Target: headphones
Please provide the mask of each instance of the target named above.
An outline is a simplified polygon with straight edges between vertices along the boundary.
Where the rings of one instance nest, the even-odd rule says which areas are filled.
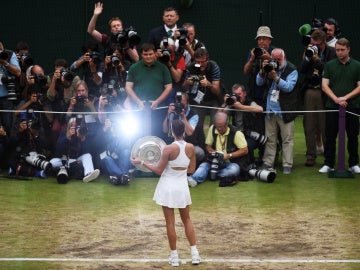
[[[341,33],[339,25],[337,21],[333,18],[327,18],[324,23],[332,25],[336,26],[335,27],[335,34],[334,32],[335,37],[339,36]]]

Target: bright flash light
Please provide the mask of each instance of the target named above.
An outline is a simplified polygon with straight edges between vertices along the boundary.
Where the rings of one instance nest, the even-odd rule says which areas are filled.
[[[139,121],[135,116],[130,113],[125,113],[120,121],[120,127],[124,134],[127,138],[130,138],[137,134],[139,130]]]

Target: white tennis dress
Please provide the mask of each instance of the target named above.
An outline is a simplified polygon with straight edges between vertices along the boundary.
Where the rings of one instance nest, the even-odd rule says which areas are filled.
[[[187,170],[190,161],[185,152],[186,141],[175,141],[173,143],[178,145],[180,149],[179,154],[175,160],[169,161],[160,178],[156,187],[153,199],[156,203],[162,206],[166,206],[170,208],[184,208],[192,203],[187,179]],[[175,170],[171,167],[183,167],[187,169],[182,170]]]

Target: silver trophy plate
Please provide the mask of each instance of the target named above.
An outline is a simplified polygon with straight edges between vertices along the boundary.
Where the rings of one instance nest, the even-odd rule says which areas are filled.
[[[161,156],[163,150],[166,145],[165,141],[158,137],[154,136],[146,136],[141,138],[136,141],[132,148],[131,155],[131,157],[138,157],[142,160],[147,163],[155,166],[159,163]],[[136,169],[140,170],[144,172],[149,172],[151,171],[144,166],[140,164],[135,164]]]

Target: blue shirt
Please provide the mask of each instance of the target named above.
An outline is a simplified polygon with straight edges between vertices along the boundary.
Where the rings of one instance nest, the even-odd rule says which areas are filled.
[[[1,80],[4,76],[11,76],[16,77],[8,71],[7,67],[0,65],[0,97],[6,97],[8,94],[8,92],[6,88],[3,84]],[[20,66],[16,55],[13,51],[9,62],[9,64],[10,64],[16,67],[20,72]]]
[[[280,70],[276,71],[277,74],[280,79],[278,84],[272,80],[272,83],[269,89],[267,97],[267,102],[266,111],[268,111],[267,116],[268,117],[270,116],[269,113],[271,111],[275,113],[275,115],[279,115],[282,118],[280,102],[279,103],[279,98],[280,90],[288,93],[292,92],[296,84],[298,78],[298,74],[297,70],[295,70],[288,75],[285,80],[281,79],[280,77],[282,73],[286,66],[286,62],[285,65]],[[264,85],[266,82],[266,77],[261,77],[259,73],[258,72],[256,79],[256,84],[260,86]]]

